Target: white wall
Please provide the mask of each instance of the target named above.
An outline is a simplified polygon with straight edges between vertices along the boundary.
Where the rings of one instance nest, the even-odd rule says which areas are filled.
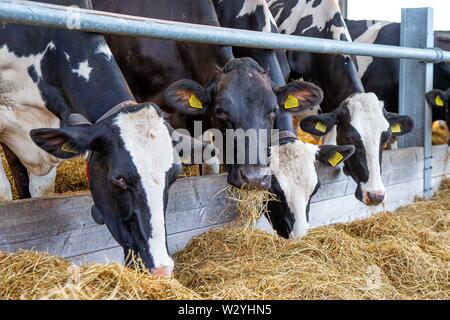
[[[449,16],[450,12],[450,0],[348,0],[348,18],[355,20],[363,19],[368,20],[380,20],[400,22],[401,18],[401,8],[409,8],[430,7],[434,7],[435,30],[450,30],[450,20]]]

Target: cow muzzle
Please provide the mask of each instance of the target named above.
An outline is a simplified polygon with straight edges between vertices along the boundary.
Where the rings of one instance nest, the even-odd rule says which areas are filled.
[[[364,192],[363,195],[363,202],[367,205],[372,206],[376,206],[380,204],[384,201],[385,197],[385,192]]]
[[[167,266],[156,268],[151,269],[151,274],[158,277],[164,277],[169,278],[172,276],[174,268],[173,265],[171,266]]]
[[[238,168],[232,169],[228,177],[228,182],[233,186],[240,189],[244,188],[251,190],[268,190],[271,185],[271,176],[267,167],[257,166],[241,166]]]

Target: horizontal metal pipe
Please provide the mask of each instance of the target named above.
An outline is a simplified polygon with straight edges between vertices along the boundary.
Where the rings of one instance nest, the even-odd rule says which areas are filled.
[[[433,63],[444,61],[450,63],[450,52],[432,48],[426,49],[409,48],[392,46],[352,43],[341,41],[312,38],[215,27],[115,14],[98,11],[26,1],[12,0],[0,0],[0,19],[5,22],[79,30],[89,32],[164,39],[171,40],[235,46],[321,53],[340,54],[393,58],[413,59]]]

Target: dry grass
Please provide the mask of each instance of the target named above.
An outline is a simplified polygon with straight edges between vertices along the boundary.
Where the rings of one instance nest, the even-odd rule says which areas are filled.
[[[63,259],[44,254],[40,254],[27,251],[23,251],[16,254],[0,254],[0,282],[2,290],[0,290],[0,299],[61,299],[94,300],[102,299],[117,300],[144,299],[142,300],[165,299],[169,300],[176,299],[197,299],[198,295],[181,285],[174,279],[157,278],[150,275],[141,268],[137,271],[116,264],[106,265],[86,265],[78,268]]]
[[[385,213],[347,225],[337,225],[313,229],[306,238],[296,241],[284,240],[259,231],[243,231],[232,227],[211,231],[193,240],[186,249],[177,256],[177,280],[206,298],[223,299],[450,299],[449,267],[450,263],[450,181],[443,183],[443,189],[430,201],[420,201],[415,204],[400,209],[394,214]]]
[[[268,212],[268,201],[277,201],[277,196],[268,191],[258,190],[250,190],[240,189],[230,186],[225,189],[229,200],[237,203],[238,211],[239,215],[235,225],[243,228],[243,231],[254,228],[258,219],[264,214]]]
[[[58,168],[55,189],[55,193],[60,194],[67,194],[80,192],[84,192],[89,190],[85,174],[85,161],[83,157],[78,157],[80,158],[76,158],[64,161]],[[13,195],[13,200],[18,200],[18,196],[14,181],[12,177],[11,172],[4,156],[3,151],[0,146],[0,155],[4,168],[6,168],[6,173],[12,187]]]
[[[153,277],[143,270],[135,271],[116,265],[88,265],[76,268],[64,260],[43,254],[20,252],[16,254],[0,254],[0,299],[228,299],[450,299],[450,181],[446,180],[438,194],[430,201],[421,200],[410,206],[404,207],[392,214],[383,213],[366,220],[314,229],[305,237],[299,240],[289,241],[258,231],[233,226],[208,232],[192,240],[188,247],[176,256],[175,280],[159,279]]]

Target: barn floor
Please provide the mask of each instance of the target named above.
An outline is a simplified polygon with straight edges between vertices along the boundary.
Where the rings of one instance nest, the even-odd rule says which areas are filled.
[[[450,179],[443,181],[442,189],[429,201],[421,200],[409,206],[402,207],[392,214],[382,213],[365,220],[313,229],[307,237],[297,241],[289,241],[257,231],[244,233],[237,227],[228,227],[208,232],[190,242],[186,249],[177,254],[175,280],[162,280],[115,265],[86,265],[79,268],[70,268],[71,264],[60,258],[28,252],[12,254],[0,253],[0,299],[36,299],[40,298],[61,299],[233,299],[450,299],[449,275],[450,259]]]

